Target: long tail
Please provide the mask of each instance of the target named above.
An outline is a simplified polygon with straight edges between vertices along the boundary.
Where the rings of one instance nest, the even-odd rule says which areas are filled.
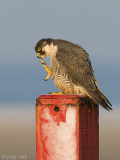
[[[105,98],[103,98],[103,95],[100,96],[102,97],[101,100],[99,102],[100,105],[104,108],[109,111],[113,109],[110,107],[112,107],[111,103],[107,103],[110,102],[105,100],[107,100],[106,97],[104,95]]]
[[[105,101],[106,102],[111,106],[113,105],[109,102],[109,101],[104,95],[100,89],[101,88],[97,87],[102,97]]]
[[[99,89],[95,91],[97,92],[92,92],[91,91],[90,96],[95,102],[95,103],[99,104],[104,108],[109,111],[113,109],[112,108],[111,109],[112,105],[109,101],[104,95],[100,89],[98,88]]]

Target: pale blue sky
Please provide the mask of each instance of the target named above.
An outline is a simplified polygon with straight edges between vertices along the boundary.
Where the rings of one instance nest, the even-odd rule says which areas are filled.
[[[47,94],[52,91],[58,91],[51,80],[45,82],[42,80],[46,77],[46,73],[39,59],[37,59],[34,48],[38,40],[44,38],[55,38],[64,39],[81,45],[89,54],[95,73],[95,75],[101,89],[113,105],[114,112],[108,112],[101,107],[100,108],[100,159],[105,160],[114,160],[112,159],[120,160],[120,154],[119,150],[120,142],[120,129],[119,125],[120,117],[119,115],[120,111],[120,39],[120,0],[52,0],[0,0],[0,111],[0,130],[1,154],[12,155],[26,154],[29,160],[35,159],[35,103],[37,97],[43,94]],[[47,64],[49,61],[47,58],[46,60]]]
[[[56,38],[68,40],[81,45],[89,53],[95,73],[98,82],[101,89],[111,102],[113,104],[119,104],[120,87],[119,83],[120,83],[120,36],[120,0],[104,0],[98,1],[94,0],[88,1],[90,0],[60,0],[62,1],[48,0],[7,0],[5,1],[1,1],[0,6],[0,102],[4,103],[15,102],[19,103],[24,102],[35,103],[35,99],[42,94],[47,94],[52,91],[56,91],[57,90],[51,80],[44,82],[43,79],[46,75],[46,73],[40,62],[37,58],[34,49],[36,42],[40,39],[49,37],[52,38]],[[48,62],[48,58],[46,61]]]

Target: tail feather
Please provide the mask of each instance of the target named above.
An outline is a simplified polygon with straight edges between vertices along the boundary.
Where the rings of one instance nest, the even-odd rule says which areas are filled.
[[[99,88],[98,91],[97,89],[94,93],[94,91],[89,93],[88,94],[89,97],[93,99],[96,104],[99,104],[104,108],[109,111],[112,110],[111,106],[112,106],[110,102],[108,100],[104,95],[102,92],[102,90],[101,92]]]
[[[112,108],[108,105],[106,101],[102,99],[100,103],[99,104],[104,108],[109,111],[110,110],[112,110]]]
[[[111,106],[113,105],[109,102],[109,101],[104,95],[98,86],[98,89],[102,97],[105,101],[106,102]]]

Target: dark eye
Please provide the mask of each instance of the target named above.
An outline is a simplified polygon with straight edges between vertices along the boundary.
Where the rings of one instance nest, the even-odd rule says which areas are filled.
[[[45,53],[46,52],[40,51],[40,55],[44,55]]]

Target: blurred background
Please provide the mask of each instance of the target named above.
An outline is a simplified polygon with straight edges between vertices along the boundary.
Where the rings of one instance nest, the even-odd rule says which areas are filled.
[[[57,1],[53,0],[49,1],[50,0],[18,0],[20,1],[12,0],[0,1],[0,155],[0,159],[7,159],[7,156],[16,156],[16,159],[24,159],[31,160],[35,159],[35,108],[36,98],[43,94],[47,94],[50,92],[58,91],[51,80],[47,81],[48,82],[43,81],[47,74],[40,61],[36,56],[34,48],[39,39],[46,38],[64,39],[80,45],[89,53],[90,57],[95,73],[94,72],[100,88],[110,101],[112,103],[114,111],[108,112],[101,107],[100,108],[100,160],[119,160],[120,158],[120,83],[120,29],[120,0],[105,0],[98,1],[94,0],[88,1],[90,0],[65,0]],[[45,61],[49,66],[49,59],[46,57]]]

